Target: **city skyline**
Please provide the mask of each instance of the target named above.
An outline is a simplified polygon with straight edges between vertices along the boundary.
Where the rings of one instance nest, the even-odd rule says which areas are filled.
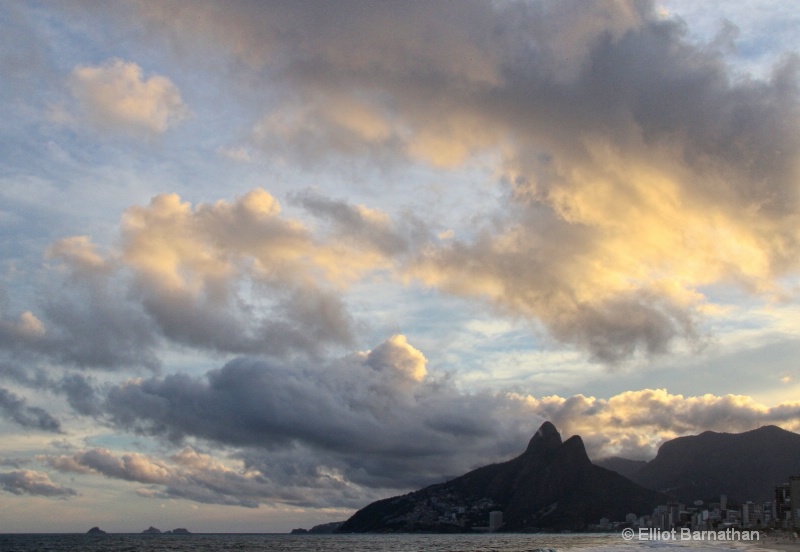
[[[514,455],[543,421],[552,421],[565,436],[580,434],[591,457],[653,458],[660,442],[705,431],[741,432],[769,424],[800,431],[800,314],[800,116],[797,2],[482,2],[239,2],[138,0],[121,3],[0,1],[1,102],[0,227],[0,532],[109,530],[135,533],[148,526],[206,531],[278,532],[340,520],[372,501],[420,487]]]

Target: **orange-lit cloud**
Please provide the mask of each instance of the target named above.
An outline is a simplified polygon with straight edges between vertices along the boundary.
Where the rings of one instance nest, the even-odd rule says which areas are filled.
[[[402,377],[418,382],[422,381],[427,375],[427,360],[423,353],[408,343],[406,336],[397,334],[364,356],[366,363],[377,370],[389,369],[397,371]]]
[[[687,396],[671,393],[664,389],[646,389],[638,391],[629,391],[604,399],[580,394],[566,398],[557,396],[537,398],[529,396],[525,399],[537,414],[552,421],[566,435],[578,434],[584,438],[594,458],[609,456],[635,457],[649,459],[663,441],[684,435],[695,434],[705,431],[737,432],[746,431],[768,424],[775,424],[791,431],[799,430],[800,402],[789,402],[769,407],[746,395],[713,395]]]
[[[84,114],[90,123],[103,129],[117,129],[128,131],[161,134],[188,116],[189,112],[176,85],[165,76],[155,75],[145,79],[142,68],[135,62],[129,62],[119,59],[112,59],[102,65],[96,66],[80,65],[73,70],[70,83],[72,94],[80,103]]]
[[[275,489],[259,472],[244,473],[240,470],[229,467],[208,455],[188,447],[168,459],[161,459],[135,452],[118,454],[108,449],[100,448],[82,450],[72,455],[44,456],[40,458],[55,469],[66,473],[97,474],[110,478],[141,483],[149,486],[136,491],[142,496],[156,498],[181,498],[207,503],[255,507],[266,497],[274,493]]]
[[[487,300],[498,311],[539,321],[559,340],[588,351],[593,359],[612,364],[668,351],[680,340],[696,341],[698,320],[711,309],[704,290],[709,286],[731,286],[770,298],[785,294],[779,279],[797,273],[800,248],[797,190],[800,112],[792,58],[777,64],[767,82],[731,78],[721,51],[691,44],[681,23],[665,17],[652,5],[624,2],[490,3],[466,3],[455,16],[442,4],[415,6],[400,13],[346,4],[334,14],[318,5],[300,14],[280,2],[268,14],[250,5],[219,15],[211,4],[195,3],[200,22],[223,51],[273,72],[274,101],[253,134],[264,155],[277,155],[302,168],[318,168],[328,157],[400,166],[419,164],[455,171],[479,161],[491,164],[507,196],[495,213],[476,203],[463,218],[480,222],[467,237],[429,246],[402,264],[406,275],[446,292]],[[158,8],[146,4],[141,13],[146,23],[190,42],[174,15],[185,8],[175,4]],[[300,49],[279,30],[289,23],[304,40]],[[424,37],[427,48],[419,51],[414,36]]]

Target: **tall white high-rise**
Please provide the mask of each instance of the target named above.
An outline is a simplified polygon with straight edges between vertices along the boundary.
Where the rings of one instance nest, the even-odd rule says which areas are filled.
[[[503,524],[503,511],[491,511],[489,514],[489,531],[493,532],[499,529]]]

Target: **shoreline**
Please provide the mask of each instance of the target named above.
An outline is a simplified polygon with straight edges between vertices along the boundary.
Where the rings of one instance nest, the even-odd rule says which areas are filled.
[[[752,550],[786,552],[800,551],[800,540],[795,533],[781,532],[777,533],[773,533],[765,534],[763,539],[757,542],[753,542]]]

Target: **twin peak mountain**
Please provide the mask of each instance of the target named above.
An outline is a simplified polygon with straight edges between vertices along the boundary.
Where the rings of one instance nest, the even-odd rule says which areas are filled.
[[[337,532],[383,532],[404,531],[459,532],[487,526],[490,511],[503,512],[502,531],[537,531],[584,530],[601,519],[624,520],[627,514],[649,515],[656,506],[674,500],[689,502],[696,500],[715,501],[723,493],[736,502],[767,500],[777,484],[790,475],[800,473],[800,435],[772,426],[737,434],[706,432],[699,435],[677,438],[662,444],[655,459],[647,463],[615,458],[597,462],[611,469],[591,463],[580,436],[574,436],[563,442],[553,423],[545,422],[533,436],[523,454],[506,462],[481,467],[449,481],[400,496],[377,501],[360,510],[340,526]]]
[[[589,523],[597,523],[601,518],[622,519],[630,512],[650,513],[654,506],[666,500],[660,493],[645,488],[615,472],[592,464],[580,436],[574,436],[563,442],[553,423],[545,422],[531,439],[524,453],[509,461],[482,467],[444,483],[433,485],[405,495],[377,501],[358,511],[339,528],[339,532],[426,531],[455,532],[486,525],[491,511],[503,511],[503,531],[522,531],[536,528],[552,530],[582,530]]]

